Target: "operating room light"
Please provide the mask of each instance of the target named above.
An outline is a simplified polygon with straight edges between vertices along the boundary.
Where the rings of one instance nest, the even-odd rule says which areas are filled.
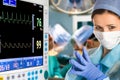
[[[69,14],[83,14],[87,13],[91,11],[94,4],[95,0],[50,0],[51,5],[49,6],[52,6],[57,10],[64,13]]]

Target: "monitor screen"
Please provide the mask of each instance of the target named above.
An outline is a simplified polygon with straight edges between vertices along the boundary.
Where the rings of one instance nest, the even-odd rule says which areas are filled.
[[[1,66],[9,66],[10,68],[6,70],[8,70],[15,69],[14,67],[18,68],[31,67],[42,65],[43,65],[43,45],[43,9],[43,7],[45,6],[32,3],[22,1],[18,0],[1,0],[0,3],[0,71],[5,71],[5,70],[1,70]],[[8,2],[12,1],[16,1],[11,3],[14,3],[14,6],[8,3]],[[14,62],[18,64],[18,66],[12,66]],[[35,64],[38,62],[39,60],[39,64]],[[27,63],[30,62],[30,64]]]

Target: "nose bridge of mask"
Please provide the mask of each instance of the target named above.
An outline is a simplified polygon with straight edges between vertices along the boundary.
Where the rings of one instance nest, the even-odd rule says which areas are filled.
[[[108,40],[112,38],[120,38],[120,31],[113,31],[111,32],[102,32],[103,37],[104,39],[107,38]]]
[[[106,40],[110,40],[111,39],[110,36],[112,36],[110,32],[101,32],[102,34],[102,38]]]
[[[97,34],[95,35],[99,37],[99,39],[105,39],[105,38],[109,39],[111,37],[115,38],[118,37],[120,38],[120,31],[116,31],[108,32],[102,32],[94,31],[95,34]]]
[[[118,43],[119,45],[120,39],[120,31],[116,31],[106,32],[97,32],[97,31],[94,33],[96,37],[99,41],[105,48],[110,49],[114,48]]]

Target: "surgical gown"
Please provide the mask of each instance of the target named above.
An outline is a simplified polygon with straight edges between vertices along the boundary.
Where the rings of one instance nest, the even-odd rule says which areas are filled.
[[[49,77],[53,78],[54,77],[62,78],[62,75],[60,73],[60,66],[56,56],[49,56],[49,72],[48,70],[49,74]]]
[[[108,77],[103,80],[120,80],[120,45],[118,45],[111,50],[106,56],[102,58],[102,52],[103,54],[102,48],[103,48],[101,45],[97,48],[95,48],[88,51],[90,55],[91,60],[95,66],[99,69],[105,74],[108,76]],[[78,76],[74,74],[69,73],[69,70],[66,75],[65,80],[87,80],[81,76]]]

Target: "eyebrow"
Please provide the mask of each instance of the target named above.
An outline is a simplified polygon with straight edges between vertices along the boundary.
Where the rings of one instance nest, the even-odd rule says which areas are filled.
[[[102,27],[99,25],[95,24],[95,26],[97,26]]]
[[[114,26],[114,24],[107,24],[109,25],[105,25],[108,26]]]
[[[107,24],[109,25],[105,25],[108,26],[114,26],[114,24]],[[97,26],[102,27],[102,26],[95,24],[95,26]]]

